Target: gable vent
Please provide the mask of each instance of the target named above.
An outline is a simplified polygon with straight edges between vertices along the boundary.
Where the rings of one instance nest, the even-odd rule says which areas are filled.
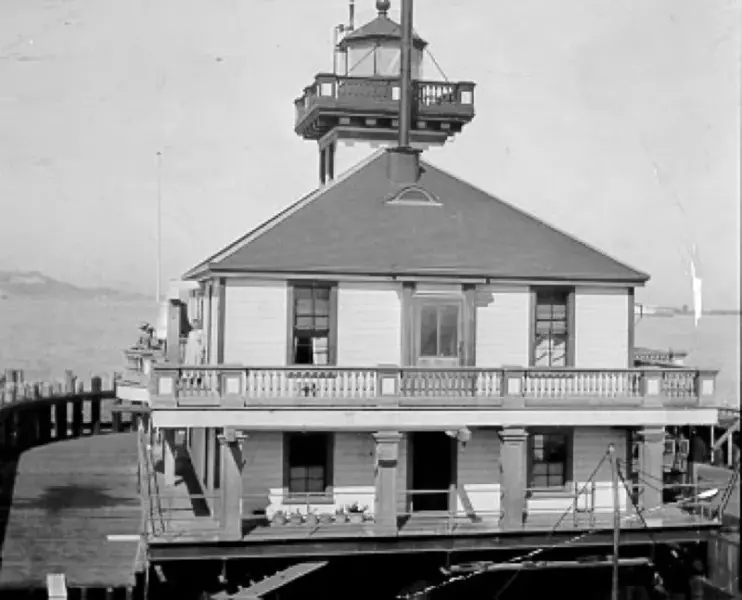
[[[394,196],[387,202],[390,204],[397,204],[421,206],[441,206],[441,203],[437,201],[435,197],[426,190],[417,186],[410,186],[403,189]]]

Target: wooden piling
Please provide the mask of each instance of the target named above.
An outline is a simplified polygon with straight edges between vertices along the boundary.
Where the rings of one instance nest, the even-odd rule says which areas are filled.
[[[102,381],[101,377],[96,376],[91,379],[91,392],[94,394],[91,399],[91,431],[92,435],[96,435],[100,433],[101,425]]]

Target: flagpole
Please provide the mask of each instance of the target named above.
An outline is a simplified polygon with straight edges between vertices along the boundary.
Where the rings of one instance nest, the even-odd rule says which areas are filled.
[[[157,205],[156,209],[157,229],[156,237],[157,241],[156,264],[156,300],[159,305],[161,297],[162,244],[162,237],[161,182],[161,168],[162,154],[159,150],[156,154],[157,158]]]

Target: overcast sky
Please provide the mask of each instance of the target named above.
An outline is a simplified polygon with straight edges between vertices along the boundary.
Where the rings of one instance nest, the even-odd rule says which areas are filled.
[[[293,134],[294,100],[317,72],[331,70],[332,26],[346,19],[347,2],[335,0],[0,0],[0,269],[35,269],[79,284],[129,286],[146,291],[155,290],[157,151],[162,151],[164,278],[175,277],[317,185],[316,145]],[[700,258],[707,307],[738,306],[740,284],[739,121],[742,0],[417,0],[414,25],[450,80],[476,80],[476,118],[451,145],[430,155],[430,161],[653,276],[639,300],[676,304],[692,302],[686,252],[694,242]],[[357,25],[375,17],[374,0],[357,0]],[[391,16],[398,20],[399,0],[393,0]]]

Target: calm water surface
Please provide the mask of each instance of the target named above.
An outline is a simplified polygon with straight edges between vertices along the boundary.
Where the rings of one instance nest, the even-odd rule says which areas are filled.
[[[67,368],[82,377],[121,371],[123,367],[122,350],[136,340],[138,324],[143,320],[154,322],[158,311],[153,301],[126,301],[92,300],[0,299],[0,369],[10,367],[24,369],[28,378],[53,379],[62,378]],[[718,389],[720,398],[732,404],[739,402],[740,378],[740,316],[704,316],[696,329],[692,317],[676,317],[668,318],[646,317],[638,321],[636,328],[636,345],[665,349],[682,349],[689,352],[687,363],[694,366],[719,369]]]
[[[27,379],[55,380],[63,378],[66,369],[71,369],[80,377],[87,379],[94,375],[104,375],[122,371],[124,366],[123,350],[137,340],[139,324],[143,321],[155,322],[157,312],[155,301],[61,300],[13,298],[0,301],[0,369],[9,368],[24,369]]]

